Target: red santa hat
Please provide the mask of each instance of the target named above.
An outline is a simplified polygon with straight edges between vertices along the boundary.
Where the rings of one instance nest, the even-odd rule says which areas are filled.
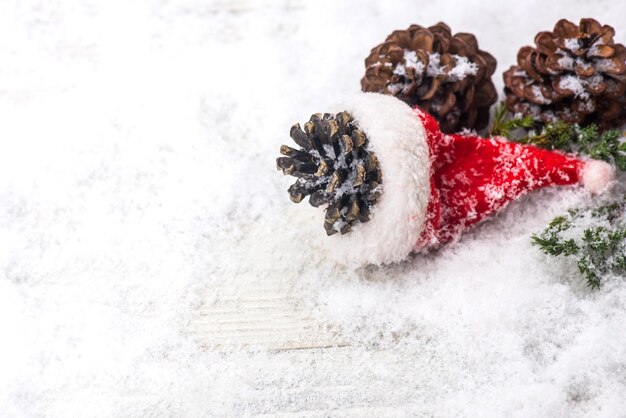
[[[431,249],[456,238],[466,228],[477,223],[498,211],[511,201],[530,191],[547,186],[581,184],[592,193],[603,191],[615,177],[614,169],[607,163],[600,161],[584,161],[573,156],[507,141],[502,138],[482,138],[471,135],[451,135],[443,134],[434,118],[417,108],[413,109],[394,97],[372,93],[361,93],[345,103],[344,108],[353,118],[356,125],[368,138],[367,149],[376,155],[382,175],[382,192],[370,212],[368,221],[354,225],[348,233],[334,235],[327,238],[342,261],[352,264],[382,264],[403,261],[410,253]]]

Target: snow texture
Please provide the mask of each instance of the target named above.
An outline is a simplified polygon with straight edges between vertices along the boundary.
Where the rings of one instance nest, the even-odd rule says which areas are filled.
[[[440,53],[434,53],[429,55],[429,63],[427,69],[427,75],[431,77],[436,77],[440,75],[447,74],[443,81],[444,82],[454,82],[465,79],[468,75],[476,75],[478,68],[476,64],[469,61],[467,57],[463,57],[458,55],[451,55],[455,60],[455,66],[450,69],[446,72],[446,68],[440,64]]]
[[[560,79],[559,87],[564,90],[568,90],[572,92],[574,96],[583,99],[589,99],[589,94],[585,88],[580,77],[573,75],[566,75]]]
[[[465,57],[454,54],[450,55],[455,59],[455,66],[449,69],[441,65],[441,57],[439,53],[431,53],[429,56],[428,65],[426,69],[426,75],[433,78],[438,76],[445,75],[442,80],[443,83],[455,82],[464,79],[468,76],[477,74],[478,70],[478,66]],[[405,77],[407,73],[406,68],[413,68],[417,76],[421,75],[424,69],[424,64],[419,60],[415,51],[405,49],[403,57],[405,62],[399,62],[393,70],[393,73],[401,77]],[[408,78],[401,82],[388,85],[386,89],[395,94],[411,86],[412,82]],[[375,64],[380,65],[380,63]]]
[[[318,236],[321,211],[289,202],[286,191],[290,181],[275,171],[274,161],[292,123],[305,121],[312,112],[328,110],[339,97],[358,92],[365,56],[394,29],[445,21],[457,32],[475,32],[481,47],[500,61],[494,80],[502,88],[501,72],[515,62],[517,48],[531,43],[536,32],[550,29],[561,16],[574,21],[590,15],[617,28],[616,41],[626,42],[626,2],[530,1],[506,4],[500,1],[385,2],[276,0],[173,1],[18,0],[0,2],[0,337],[0,415],[4,417],[186,417],[266,415],[297,416],[343,416],[618,417],[626,411],[626,284],[623,277],[608,277],[601,291],[588,291],[573,264],[544,256],[530,245],[529,234],[542,230],[552,217],[591,198],[582,188],[563,188],[534,193],[440,251],[384,268],[346,269],[327,259],[327,242]],[[342,348],[273,352],[262,346],[216,346],[211,340],[199,341],[187,331],[201,303],[217,303],[268,283],[290,291],[317,322],[337,331]]]
[[[564,46],[572,52],[575,53],[580,49],[580,44],[578,39],[576,38],[569,38],[564,40]]]
[[[574,60],[571,55],[567,54],[563,54],[558,60],[558,63],[561,68],[572,71],[574,70]],[[558,52],[562,52],[560,49]]]

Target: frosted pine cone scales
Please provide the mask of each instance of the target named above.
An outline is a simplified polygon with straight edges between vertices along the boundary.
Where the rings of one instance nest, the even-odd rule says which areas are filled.
[[[489,108],[497,99],[497,93],[491,79],[496,67],[496,60],[488,53],[479,49],[475,36],[468,33],[458,33],[453,36],[449,27],[441,22],[428,28],[412,25],[406,30],[397,30],[388,36],[385,42],[372,49],[370,55],[365,59],[366,72],[361,81],[362,90],[366,92],[376,92],[395,96],[412,106],[416,105],[435,116],[444,132],[451,133],[467,128],[481,129],[487,125],[489,117]]]
[[[375,154],[367,150],[368,140],[364,133],[356,127],[351,116],[346,111],[335,114],[314,114],[304,126],[304,131],[298,123],[291,128],[290,136],[300,148],[296,149],[286,145],[281,146],[280,153],[284,156],[277,158],[277,168],[285,174],[297,177],[296,182],[287,190],[292,202],[299,203],[308,195],[310,204],[316,207],[327,205],[325,213],[324,227],[328,235],[348,233],[356,222],[367,222],[370,217],[370,209],[377,201],[381,192],[382,174]]]
[[[513,112],[532,116],[537,122],[548,123],[558,120],[584,125],[596,122],[603,128],[622,125],[626,120],[626,100],[624,96],[626,84],[626,46],[614,43],[614,29],[607,25],[600,25],[595,19],[582,19],[578,25],[562,18],[555,26],[552,32],[539,32],[535,38],[535,47],[525,46],[518,53],[518,65],[512,67],[504,73],[505,90],[507,107]]]

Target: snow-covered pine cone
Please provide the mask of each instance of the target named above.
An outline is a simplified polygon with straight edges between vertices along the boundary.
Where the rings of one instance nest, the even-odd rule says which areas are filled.
[[[355,222],[367,222],[370,218],[370,209],[377,201],[381,193],[382,174],[375,154],[367,150],[368,140],[365,134],[357,128],[351,115],[346,112],[335,114],[313,114],[302,130],[298,123],[291,128],[290,135],[300,150],[282,144],[279,152],[284,156],[277,158],[277,168],[287,175],[292,175],[299,179],[287,190],[292,202],[299,203],[308,195],[310,204],[315,207],[327,205],[324,223],[324,227],[328,236],[339,232],[343,234],[348,233]]]
[[[482,129],[487,125],[489,118],[489,108],[497,99],[497,93],[491,78],[497,63],[492,55],[479,49],[475,36],[468,33],[458,33],[453,36],[449,27],[441,22],[428,28],[412,24],[407,30],[396,30],[388,36],[385,42],[373,48],[365,61],[366,72],[361,81],[362,90],[366,92],[376,92],[395,96],[412,106],[417,105],[434,116],[438,121],[443,132],[450,133],[457,132],[463,128]]]
[[[595,19],[581,19],[578,25],[564,19],[557,22],[552,32],[544,31],[537,34],[534,39],[535,47],[527,46],[520,49],[517,57],[518,65],[513,66],[504,73],[505,90],[507,107],[513,112],[532,116],[538,122],[547,123],[559,120],[584,125],[595,122],[603,128],[618,126],[626,122],[626,100],[625,96],[626,68],[626,47],[613,41],[614,29],[607,25],[602,26]]]

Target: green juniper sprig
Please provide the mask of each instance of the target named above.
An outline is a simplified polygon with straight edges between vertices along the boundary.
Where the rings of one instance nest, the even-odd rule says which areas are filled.
[[[579,270],[591,288],[598,288],[601,284],[601,279],[608,274],[626,274],[626,197],[624,200],[595,208],[570,210],[568,214],[554,218],[542,232],[532,235],[532,244],[539,247],[541,251],[550,256],[572,258],[576,261]],[[543,125],[539,124],[530,116],[512,115],[503,103],[495,111],[491,131],[492,136],[502,136],[512,141],[528,144],[547,149],[579,154],[613,163],[622,171],[626,171],[626,143],[622,139],[623,133],[615,129],[601,132],[595,124],[582,127],[562,121],[557,121]]]
[[[537,146],[546,149],[570,152],[613,163],[622,171],[626,171],[626,142],[621,141],[623,133],[615,129],[600,132],[597,125],[593,124],[583,127],[576,125],[569,124],[563,121],[557,121],[542,126],[536,125],[531,116],[510,115],[505,105],[502,104],[495,112],[491,135],[497,135],[505,137],[513,141]],[[522,136],[514,134],[521,129],[527,130],[527,134]]]
[[[535,123],[531,115],[508,117],[509,112],[504,102],[502,102],[496,109],[490,133],[491,136],[502,136],[511,139],[512,131],[523,128],[528,129],[532,128]]]
[[[608,274],[615,274],[626,273],[626,198],[623,201],[605,205],[595,209],[580,210],[570,210],[567,215],[557,217],[553,219],[545,230],[538,234],[532,235],[532,244],[538,246],[546,255],[571,257],[575,259],[580,273],[585,277],[588,286],[595,289],[601,285],[601,279]]]

